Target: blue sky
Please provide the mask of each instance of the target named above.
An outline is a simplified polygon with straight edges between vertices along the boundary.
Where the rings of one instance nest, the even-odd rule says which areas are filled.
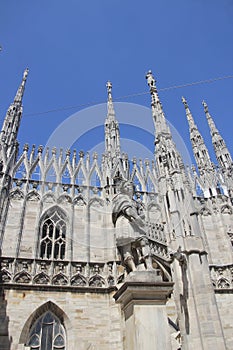
[[[41,0],[37,2],[28,0],[5,0],[0,3],[0,43],[2,50],[0,54],[0,123],[2,123],[6,110],[13,98],[21,78],[24,68],[29,67],[29,75],[24,100],[24,114],[19,135],[19,142],[39,145],[46,144],[49,137],[58,126],[71,115],[81,109],[81,107],[43,114],[36,113],[65,107],[99,103],[106,101],[106,81],[111,80],[113,84],[113,98],[148,91],[144,74],[151,68],[156,78],[158,89],[217,77],[233,75],[233,46],[232,42],[233,30],[233,0],[177,0],[117,1]],[[231,152],[233,148],[233,78],[210,83],[175,89],[160,92],[160,97],[168,120],[179,132],[190,150],[190,145],[187,124],[181,98],[182,94],[186,97],[193,115],[213,157],[211,142],[201,102],[205,99],[212,115]],[[144,95],[121,99],[120,102],[128,102],[150,107],[150,95]],[[89,136],[98,138],[102,129],[98,129],[98,134]],[[127,114],[122,122],[127,123]]]

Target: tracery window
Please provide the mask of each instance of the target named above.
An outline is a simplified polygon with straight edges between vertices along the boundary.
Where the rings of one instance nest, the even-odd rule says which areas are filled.
[[[47,214],[41,224],[40,257],[47,259],[65,259],[66,235],[66,224],[63,216],[57,209],[51,213],[51,215]]]
[[[32,350],[66,350],[66,345],[65,330],[59,319],[52,313],[49,311],[44,314],[35,322],[30,331],[29,338],[27,345]]]

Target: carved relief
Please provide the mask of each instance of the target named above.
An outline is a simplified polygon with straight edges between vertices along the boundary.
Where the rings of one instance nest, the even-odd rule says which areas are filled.
[[[15,190],[10,193],[10,198],[16,200],[20,200],[24,198],[24,195],[22,191],[17,188]]]
[[[78,273],[76,275],[72,276],[71,281],[71,285],[74,286],[81,286],[81,287],[89,285],[88,284],[88,283],[86,279],[82,274]]]
[[[61,273],[59,273],[52,278],[52,284],[57,285],[67,285],[68,283],[68,279],[64,274],[60,272]]]
[[[21,271],[15,275],[14,280],[14,281],[18,283],[22,283],[27,284],[31,282],[31,276],[28,272],[24,271]]]
[[[76,197],[73,201],[74,205],[79,206],[84,206],[86,204],[82,196],[80,196]]]
[[[217,289],[226,289],[233,288],[233,265],[229,265],[225,266],[210,266],[211,279],[214,287]]]
[[[226,214],[232,214],[232,208],[227,204],[226,204],[222,206],[221,209],[221,213]]]
[[[0,274],[0,281],[2,281],[4,283],[10,282],[11,278],[11,276],[10,272],[5,269],[3,269]]]
[[[65,195],[61,195],[58,199],[58,203],[72,203],[72,200],[70,196],[66,194],[67,195],[63,194]]]
[[[27,196],[27,200],[32,201],[38,201],[40,200],[40,196],[36,190],[32,190],[34,191],[29,192]]]
[[[94,287],[103,287],[105,286],[105,282],[103,278],[99,275],[95,275],[91,277],[89,281],[89,286]]]
[[[205,206],[206,207],[202,207],[200,211],[200,214],[204,216],[208,216],[211,215],[211,211]]]
[[[42,271],[43,272],[41,272],[34,277],[33,282],[36,284],[48,284],[50,283],[50,279],[49,276]]]
[[[219,279],[217,283],[217,288],[230,288],[230,283],[227,279],[222,277],[222,278]]]
[[[56,199],[53,193],[51,192],[50,194],[49,192],[45,194],[43,198],[43,201],[47,203],[52,203],[56,202]]]

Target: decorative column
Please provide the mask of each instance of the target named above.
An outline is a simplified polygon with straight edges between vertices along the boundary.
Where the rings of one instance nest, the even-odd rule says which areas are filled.
[[[126,333],[124,347],[125,350],[170,350],[171,346],[166,306],[167,299],[171,294],[173,290],[173,282],[163,282],[161,276],[158,275],[156,270],[147,271],[140,271],[130,272],[126,281],[116,293],[114,297],[117,303],[120,303],[125,317],[125,327]]]

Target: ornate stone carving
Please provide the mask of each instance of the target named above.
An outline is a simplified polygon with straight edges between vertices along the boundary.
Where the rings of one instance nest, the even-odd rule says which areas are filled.
[[[73,201],[74,205],[79,206],[84,206],[86,204],[82,196],[79,196],[75,198],[74,199]]]
[[[227,204],[226,204],[222,206],[221,209],[221,213],[226,214],[232,214],[232,208]]]
[[[11,280],[11,274],[8,270],[4,269],[0,272],[0,281],[4,283],[10,282]]]
[[[48,203],[52,203],[56,202],[56,199],[52,191],[50,192],[48,192],[44,195],[43,200],[44,202]]]
[[[17,273],[14,278],[14,281],[18,283],[22,283],[27,284],[31,282],[31,276],[28,272],[24,271],[21,271]]]
[[[89,279],[89,286],[94,287],[104,287],[106,284],[104,278],[97,274],[93,276]]]
[[[38,201],[40,200],[40,196],[36,190],[32,190],[34,191],[29,192],[27,196],[27,200],[32,201]]]
[[[79,286],[83,287],[88,285],[88,283],[86,279],[82,274],[78,273],[73,276],[72,277],[70,281],[72,286]]]
[[[65,275],[61,272],[60,272],[52,278],[52,284],[57,285],[67,285],[68,283],[68,279],[66,275]]]
[[[24,198],[24,195],[22,191],[17,188],[15,190],[10,193],[10,198],[16,200],[20,200]]]
[[[201,208],[200,213],[200,214],[204,216],[208,216],[211,215],[211,211],[205,206]]]
[[[21,259],[17,259],[15,262],[16,270],[19,272],[13,273],[13,260],[10,258],[2,260],[2,265],[0,275],[0,279],[2,283],[30,283],[49,286],[52,285],[79,287],[99,287],[104,288],[116,285],[115,280],[124,273],[124,267],[117,262],[111,262],[104,264],[84,263],[72,262],[74,263],[62,262],[57,262],[52,264],[52,260],[45,260],[47,261],[40,260],[28,259],[25,261]],[[32,271],[38,271],[33,275]],[[87,277],[91,272],[91,278]],[[68,274],[70,270],[71,275]]]
[[[211,279],[214,287],[217,289],[233,289],[233,265],[221,266],[211,265],[210,268]]]
[[[72,203],[72,201],[71,197],[67,194],[65,194],[61,195],[58,199],[58,203]]]
[[[43,271],[39,273],[34,277],[33,282],[36,284],[48,284],[50,283],[50,279],[48,275],[44,272]]]

